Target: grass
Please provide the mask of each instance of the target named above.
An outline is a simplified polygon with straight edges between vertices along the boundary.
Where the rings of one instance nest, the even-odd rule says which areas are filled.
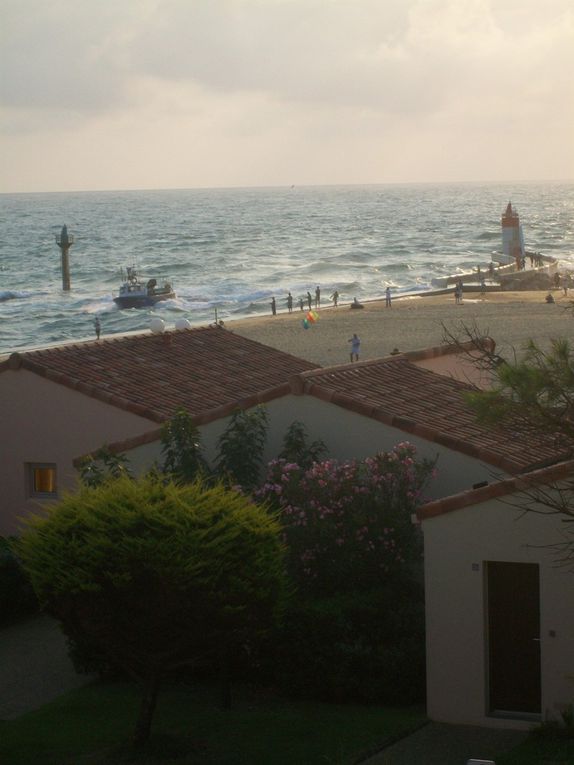
[[[183,765],[343,765],[353,763],[417,728],[425,722],[423,708],[390,708],[289,701],[251,689],[241,688],[236,692],[232,709],[226,710],[220,708],[217,690],[207,686],[169,686],[160,695],[153,727],[153,739],[146,753],[134,761],[141,763],[176,763]],[[125,761],[127,746],[135,721],[139,700],[136,688],[126,683],[97,683],[71,692],[38,710],[11,721],[0,722],[0,761],[17,765],[100,765]]]
[[[558,735],[542,735],[533,733],[519,745],[509,752],[496,758],[497,765],[553,765],[574,765],[574,738],[568,738]]]

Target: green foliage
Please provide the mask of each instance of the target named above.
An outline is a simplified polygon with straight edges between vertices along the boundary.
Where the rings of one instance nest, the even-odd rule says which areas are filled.
[[[192,419],[191,415],[180,408],[173,417],[163,425],[161,438],[162,453],[164,460],[161,470],[177,483],[191,483],[208,472],[207,464],[202,454],[201,439],[200,434]]]
[[[256,642],[274,623],[281,610],[285,593],[283,550],[277,521],[242,495],[218,485],[206,488],[200,483],[178,486],[149,476],[136,481],[124,477],[93,488],[84,488],[48,509],[46,516],[31,518],[17,548],[38,597],[45,609],[60,620],[68,637],[100,652],[111,664],[120,667],[144,686],[144,698],[138,726],[149,731],[159,681],[169,671],[191,663],[206,655],[223,655],[248,641]]]
[[[216,467],[221,477],[229,483],[238,485],[247,491],[251,491],[258,483],[260,476],[268,425],[268,417],[266,409],[261,405],[249,411],[237,410],[232,416],[231,421],[219,440]]]
[[[22,568],[18,559],[13,550],[13,541],[0,536],[0,625],[5,624],[19,617],[28,615],[36,612],[39,607],[29,580]]]
[[[339,702],[347,702],[405,704],[423,701],[425,692],[425,659],[424,592],[421,584],[404,581],[400,583],[389,583],[373,590],[365,589],[325,597],[294,601],[286,616],[284,629],[279,636],[273,659],[277,680],[284,689],[293,695]]]
[[[561,434],[569,439],[574,438],[574,424],[572,417],[574,402],[574,355],[568,341],[563,339],[551,340],[550,350],[545,351],[531,340],[524,354],[520,359],[499,363],[496,369],[496,380],[493,390],[468,393],[468,399],[477,412],[479,419],[488,424],[495,425],[505,420],[520,424],[526,430],[541,431]]]
[[[433,471],[433,464],[415,459],[416,453],[412,444],[400,443],[391,452],[382,452],[367,460],[314,462],[307,470],[281,459],[269,464],[266,482],[257,494],[279,510],[288,550],[288,570],[297,588],[297,600],[291,604],[270,665],[278,668],[278,680],[290,693],[338,701],[406,703],[423,699],[425,674],[424,599],[422,584],[422,537],[410,518],[421,499],[421,493]]]
[[[524,438],[530,438],[536,443],[545,443],[563,451],[564,456],[573,456],[574,449],[574,354],[568,341],[563,339],[552,340],[548,351],[544,351],[531,340],[524,355],[520,360],[498,362],[495,371],[495,384],[492,390],[472,392],[467,397],[479,420],[491,426],[504,422],[511,425]],[[561,520],[565,522],[563,540],[551,546],[555,549],[557,564],[574,570],[574,482],[570,479],[551,486],[531,487],[516,504],[527,511],[561,516]]]
[[[325,444],[322,440],[315,440],[309,444],[306,430],[303,423],[295,420],[289,427],[283,439],[283,448],[278,457],[289,463],[295,463],[305,469],[311,467],[312,464],[321,460],[327,452],[327,448]]]
[[[416,461],[414,447],[404,441],[389,452],[382,452],[371,458],[342,462],[331,460],[315,463],[307,470],[294,463],[277,460],[269,464],[266,482],[257,493],[279,510],[288,548],[289,571],[300,591],[322,596],[345,591],[375,588],[394,577],[398,580],[411,575],[413,565],[420,564],[422,557],[422,540],[419,530],[412,524],[411,517],[421,499],[421,493],[433,470],[433,465],[425,461]]]
[[[109,480],[117,479],[123,476],[129,477],[130,473],[127,467],[127,459],[125,455],[112,453],[108,447],[104,446],[82,460],[78,467],[81,482],[88,487],[96,487]]]

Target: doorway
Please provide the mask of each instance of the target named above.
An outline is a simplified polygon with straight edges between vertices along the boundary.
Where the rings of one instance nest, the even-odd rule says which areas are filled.
[[[539,566],[535,564],[496,562],[486,562],[487,588],[487,612],[489,713],[516,714],[520,715],[539,714],[541,710],[540,610]]]

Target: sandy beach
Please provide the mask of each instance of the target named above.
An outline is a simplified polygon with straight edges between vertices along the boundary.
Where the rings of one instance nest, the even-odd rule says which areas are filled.
[[[520,350],[530,338],[544,346],[553,338],[571,338],[574,331],[573,296],[564,296],[562,290],[554,290],[555,304],[546,304],[544,291],[512,292],[465,293],[462,304],[456,306],[453,294],[410,297],[393,300],[391,308],[386,308],[384,300],[364,303],[364,310],[351,310],[348,304],[335,308],[324,306],[319,312],[319,319],[307,330],[301,325],[307,311],[281,312],[277,315],[226,322],[226,328],[244,336],[324,366],[350,362],[350,337],[356,332],[361,340],[361,361],[388,355],[395,348],[406,351],[439,345],[443,342],[444,326],[453,332],[463,323],[477,325],[482,332],[494,338],[501,354],[512,353],[512,349]]]

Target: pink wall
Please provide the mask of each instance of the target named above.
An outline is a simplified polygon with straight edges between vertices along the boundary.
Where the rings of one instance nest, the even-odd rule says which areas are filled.
[[[73,489],[77,482],[77,473],[72,464],[74,458],[109,443],[148,431],[155,424],[145,418],[134,415],[47,380],[26,370],[9,370],[0,374],[0,536],[14,533],[18,530],[17,516],[39,509],[38,500],[28,498],[26,463],[57,463],[58,490]]]

